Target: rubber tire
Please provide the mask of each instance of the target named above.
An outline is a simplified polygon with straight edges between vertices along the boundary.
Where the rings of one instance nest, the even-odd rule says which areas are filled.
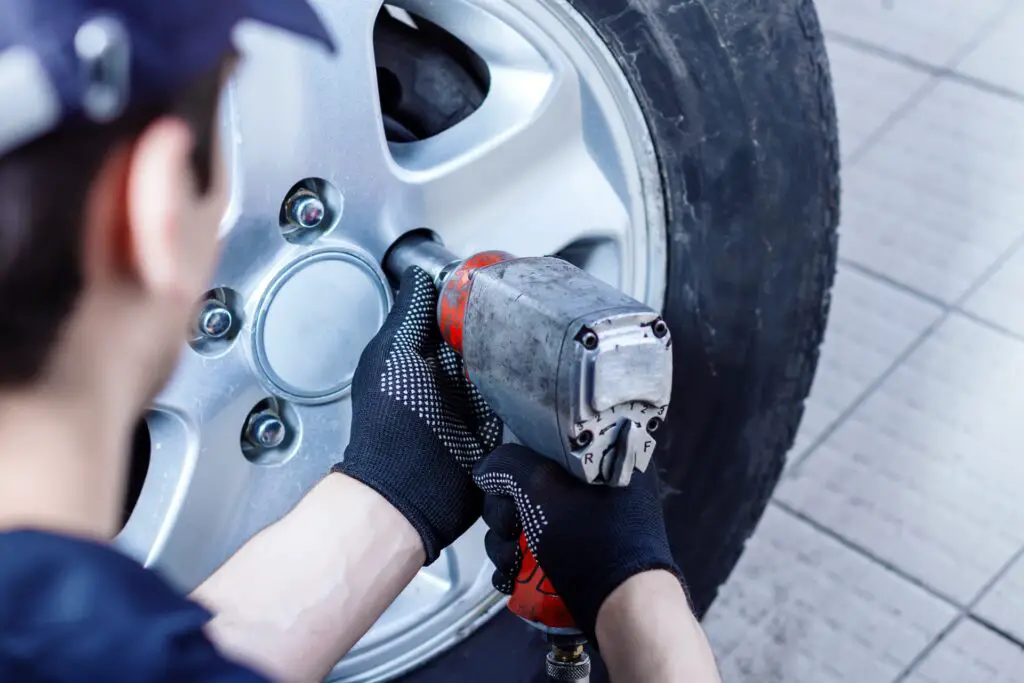
[[[706,611],[737,562],[778,481],[801,418],[823,338],[835,268],[839,211],[839,159],[835,111],[827,58],[817,14],[811,0],[569,0],[588,19],[618,59],[646,115],[659,156],[667,211],[669,272],[665,313],[676,347],[672,407],[656,459],[668,492],[664,504],[673,550],[687,578],[690,595],[699,616]],[[449,652],[404,680],[425,683],[471,680],[539,681],[544,645],[539,635],[505,612]],[[606,680],[599,666],[592,680]]]

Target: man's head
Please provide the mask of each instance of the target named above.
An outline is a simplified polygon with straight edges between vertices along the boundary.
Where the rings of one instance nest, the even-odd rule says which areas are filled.
[[[0,309],[0,393],[29,388],[37,383],[76,384],[90,372],[108,372],[103,359],[123,358],[122,372],[144,392],[154,391],[166,376],[186,334],[197,299],[208,286],[215,260],[218,228],[230,192],[217,116],[220,93],[234,63],[230,35],[238,20],[253,18],[311,37],[334,49],[326,32],[304,0],[219,0],[214,11],[206,0],[9,0],[0,7]]]
[[[0,158],[0,306],[8,313],[0,319],[0,388],[33,382],[50,369],[52,355],[77,311],[114,313],[113,301],[103,304],[95,297],[117,297],[129,316],[137,305],[168,324],[161,329],[150,325],[146,315],[131,324],[148,326],[164,363],[181,343],[190,304],[202,293],[213,265],[218,224],[227,199],[227,180],[218,136],[217,105],[230,61],[225,61],[161,103],[132,108],[110,123],[97,123],[81,117],[66,121],[60,128]],[[116,347],[120,331],[114,321],[110,343]]]

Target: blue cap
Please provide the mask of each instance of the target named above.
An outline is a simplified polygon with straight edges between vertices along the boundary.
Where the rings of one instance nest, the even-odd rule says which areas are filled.
[[[249,18],[317,41],[333,53],[335,44],[319,16],[306,0],[0,0],[0,156],[56,129],[67,117],[84,117],[99,122],[115,120],[129,105],[164,101],[203,74],[217,67],[232,48],[232,32],[240,22]]]

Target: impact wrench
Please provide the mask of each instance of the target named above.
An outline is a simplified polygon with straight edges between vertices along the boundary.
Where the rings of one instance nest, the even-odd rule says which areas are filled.
[[[461,260],[429,233],[418,231],[399,239],[385,259],[385,269],[396,281],[409,266],[418,266],[434,278],[440,293],[437,316],[443,338],[462,356],[468,376],[517,441],[555,461],[580,480],[592,484],[627,486],[635,468],[645,472],[655,446],[653,434],[661,425],[670,401],[672,370],[671,339],[667,325],[657,312],[561,259],[551,257],[519,258],[500,251],[484,252]],[[551,646],[545,664],[550,681],[589,681],[590,665],[583,637],[521,536],[523,563],[508,604],[510,611],[542,631]]]

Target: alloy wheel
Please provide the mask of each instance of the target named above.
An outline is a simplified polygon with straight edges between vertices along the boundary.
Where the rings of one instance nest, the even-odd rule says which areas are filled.
[[[350,382],[362,349],[379,328],[391,303],[391,292],[379,264],[391,244],[408,230],[427,227],[461,255],[495,247],[521,255],[559,254],[657,307],[662,303],[665,279],[665,233],[658,165],[643,117],[622,71],[590,26],[563,0],[408,0],[382,9],[380,2],[322,0],[316,5],[341,45],[336,55],[262,26],[242,26],[237,41],[246,58],[224,97],[223,136],[233,176],[233,199],[222,226],[223,256],[211,291],[197,306],[196,323],[175,375],[153,406],[140,437],[140,488],[118,544],[186,590],[193,589],[255,532],[283,516],[342,455],[351,425]],[[383,681],[417,666],[468,635],[504,604],[491,588],[479,525],[418,577],[331,675],[338,681]],[[403,123],[381,113],[398,86],[378,65],[374,28],[384,11],[389,18],[459,43],[485,75],[486,91],[476,110],[444,129],[402,137]]]

